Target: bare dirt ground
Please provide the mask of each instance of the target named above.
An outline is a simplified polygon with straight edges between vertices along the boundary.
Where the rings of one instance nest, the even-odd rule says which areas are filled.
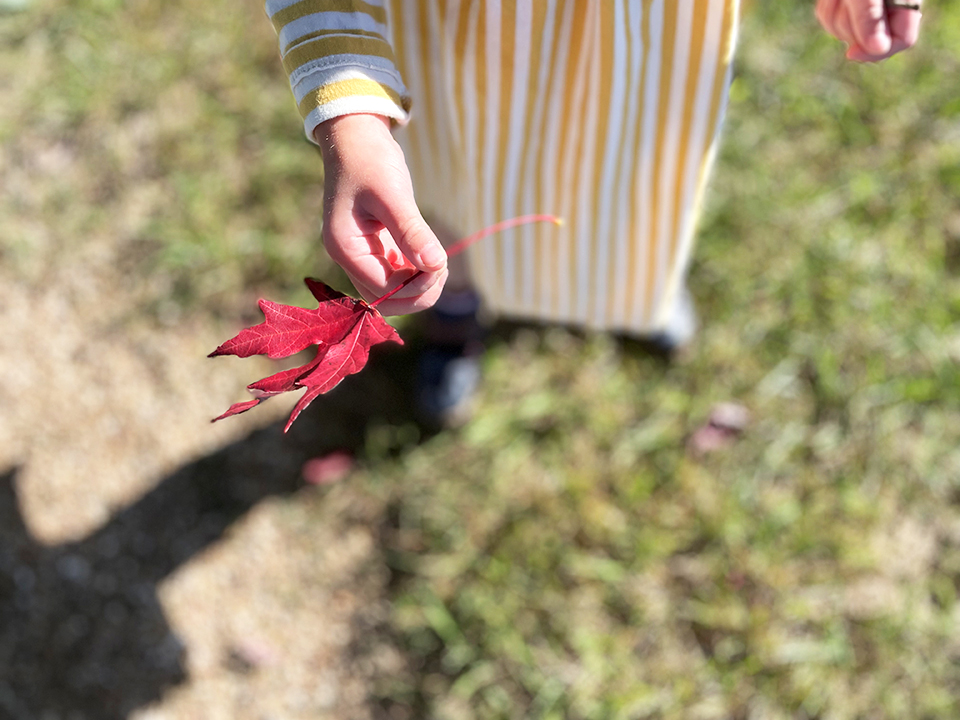
[[[375,542],[380,509],[344,484],[330,489],[304,487],[299,468],[308,457],[362,442],[376,371],[345,395],[334,395],[284,437],[276,420],[285,414],[282,404],[211,427],[208,419],[242,396],[241,388],[261,371],[255,361],[209,361],[204,354],[234,330],[202,317],[165,324],[130,312],[141,299],[107,244],[93,243],[46,257],[42,273],[0,271],[0,495],[0,718],[341,718],[369,716],[369,678],[389,672],[401,659],[374,631],[385,615],[383,592],[386,576]]]

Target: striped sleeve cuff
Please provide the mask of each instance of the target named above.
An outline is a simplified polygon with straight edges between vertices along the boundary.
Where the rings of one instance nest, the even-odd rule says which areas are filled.
[[[278,34],[282,58],[304,125],[304,131],[310,141],[315,142],[314,129],[322,122],[345,114],[366,113],[384,115],[402,124],[409,120],[410,98],[397,69],[393,52],[388,42],[387,15],[381,0],[374,2],[358,0],[266,0],[266,10]]]

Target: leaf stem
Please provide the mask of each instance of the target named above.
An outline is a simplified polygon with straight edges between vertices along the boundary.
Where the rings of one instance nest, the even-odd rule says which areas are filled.
[[[457,255],[474,243],[490,235],[518,226],[538,222],[551,222],[557,225],[563,225],[562,219],[552,215],[538,214],[532,214],[513,218],[496,223],[480,230],[454,243],[447,251],[448,258]],[[399,285],[371,303],[369,307],[374,308],[398,292],[424,273],[420,269]]]

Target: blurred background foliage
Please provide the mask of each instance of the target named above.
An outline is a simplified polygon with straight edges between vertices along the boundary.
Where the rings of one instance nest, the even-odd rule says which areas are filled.
[[[680,362],[666,364],[620,339],[553,328],[513,328],[490,347],[478,410],[466,427],[423,440],[416,427],[372,424],[362,465],[347,482],[382,507],[381,550],[391,573],[391,633],[406,659],[406,672],[380,680],[374,694],[393,718],[955,718],[960,705],[960,219],[960,0],[929,1],[920,47],[879,67],[848,64],[838,43],[818,31],[810,2],[752,2],[744,21],[721,158],[710,190],[691,282],[704,325],[695,346]],[[186,314],[234,317],[251,309],[253,296],[306,303],[300,277],[335,275],[318,246],[322,185],[318,154],[305,142],[276,55],[275,40],[257,2],[4,0],[0,6],[0,65],[17,68],[0,85],[0,161],[14,168],[0,197],[2,261],[37,279],[51,256],[75,258],[79,273],[90,263],[119,263],[139,290],[137,310],[171,323]],[[694,438],[718,402],[745,406],[752,418],[743,433],[717,451],[698,452]]]

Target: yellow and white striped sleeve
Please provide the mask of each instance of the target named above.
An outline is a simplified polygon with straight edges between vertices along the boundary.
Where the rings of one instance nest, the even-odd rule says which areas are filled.
[[[322,122],[345,114],[366,113],[387,116],[402,124],[407,121],[411,100],[397,68],[393,51],[388,40],[388,16],[383,0],[266,0],[265,9],[278,35],[283,66],[288,75],[308,139],[315,143],[314,130]]]

